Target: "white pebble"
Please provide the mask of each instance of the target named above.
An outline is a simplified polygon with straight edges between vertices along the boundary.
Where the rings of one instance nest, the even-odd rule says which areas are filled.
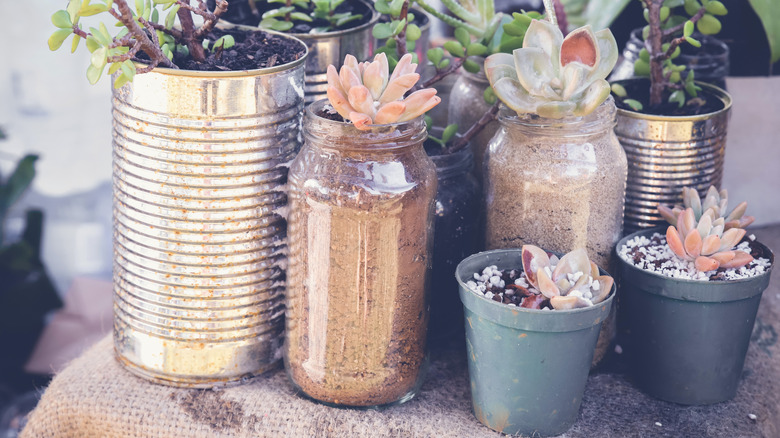
[[[662,427],[662,423],[658,422],[655,422],[655,426]]]
[[[544,269],[545,273],[549,276],[548,277],[552,278],[552,272],[549,266],[545,266]]]
[[[494,294],[490,292],[486,292],[485,295],[486,298],[491,299],[493,298]]]
[[[474,289],[478,288],[476,282],[469,280],[466,284],[469,288]]]
[[[598,281],[594,281],[593,283],[592,281],[591,288],[594,290],[592,291],[596,291],[600,290],[600,284]]]
[[[614,349],[615,353],[620,354],[624,353],[622,347],[618,344],[616,344]]]
[[[583,296],[582,292],[579,290],[573,290],[567,295],[571,296],[578,297],[582,298]]]
[[[475,280],[480,280],[480,275],[478,273],[474,273],[473,276]]]
[[[748,417],[752,420],[755,421],[757,420],[757,416],[754,414],[750,413],[749,415],[748,413]],[[751,237],[753,237],[752,235]]]
[[[489,282],[492,284],[496,286],[498,286],[501,281],[501,278],[497,276],[491,276]]]

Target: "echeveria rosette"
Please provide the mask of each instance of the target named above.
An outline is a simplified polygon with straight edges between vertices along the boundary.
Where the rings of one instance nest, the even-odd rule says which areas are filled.
[[[500,53],[489,56],[485,62],[486,74],[497,97],[510,108],[520,114],[533,113],[543,117],[556,119],[572,116],[585,116],[592,112],[608,98],[611,88],[605,79],[613,69],[618,59],[618,48],[614,37],[608,28],[594,33],[590,26],[579,27],[564,38],[559,28],[547,21],[533,19],[526,33],[522,48],[514,50],[513,55]]]
[[[350,121],[360,130],[369,130],[372,124],[386,124],[403,122],[415,119],[437,105],[441,100],[436,94],[436,90],[431,88],[418,90],[404,98],[405,94],[416,84],[421,76],[416,72],[417,64],[412,62],[412,54],[406,54],[399,61],[392,75],[389,75],[389,67],[386,55],[380,52],[372,62],[358,63],[354,56],[348,54],[339,72],[333,65],[328,66],[327,75],[328,83],[327,96],[331,105],[344,119]]]

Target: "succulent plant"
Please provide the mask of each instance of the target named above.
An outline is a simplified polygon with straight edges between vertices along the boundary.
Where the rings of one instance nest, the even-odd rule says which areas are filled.
[[[552,260],[545,251],[533,245],[523,245],[522,250],[522,262],[525,275],[530,285],[538,290],[547,298],[554,309],[561,310],[585,307],[601,302],[607,298],[613,286],[613,278],[607,275],[600,275],[598,267],[588,258],[586,250],[582,248],[570,252],[558,260],[553,256]]]
[[[378,53],[372,62],[359,63],[353,55],[347,55],[340,72],[332,65],[328,66],[327,75],[328,83],[327,94],[330,104],[346,120],[350,120],[358,129],[368,130],[372,124],[385,124],[408,121],[420,116],[438,104],[441,100],[436,94],[436,90],[432,88],[417,90],[404,99],[405,94],[416,84],[420,76],[415,71],[418,65],[412,62],[412,54],[405,54],[399,61],[393,73],[389,75],[388,59],[384,53]]]
[[[711,218],[713,223],[720,218],[724,219],[724,226],[723,230],[728,230],[732,228],[744,228],[754,222],[755,218],[752,216],[744,216],[747,207],[747,203],[743,202],[736,206],[731,212],[727,214],[728,195],[725,189],[719,192],[714,186],[710,186],[703,200],[694,188],[684,187],[682,191],[683,205],[676,205],[672,208],[661,205],[658,206],[658,211],[671,225],[676,226],[680,213],[687,208],[692,208],[694,215],[694,219],[698,222],[707,211],[712,210],[713,214]]]
[[[668,227],[666,234],[667,243],[670,249],[679,257],[685,260],[693,261],[697,270],[704,272],[711,271],[721,268],[738,268],[751,262],[754,258],[746,252],[734,249],[744,236],[746,232],[743,228],[732,228],[725,230],[725,222],[723,217],[713,219],[716,214],[715,209],[707,209],[702,215],[700,220],[696,220],[693,208],[687,208],[679,213],[676,224]]]
[[[618,49],[613,34],[607,29],[594,33],[589,25],[577,29],[564,38],[558,27],[551,22],[533,19],[525,35],[522,48],[514,50],[512,55],[500,53],[489,56],[485,62],[485,71],[497,97],[505,104],[519,114],[533,113],[550,118],[561,118],[569,116],[583,116],[592,112],[609,96],[610,88],[605,78],[611,72],[618,58]]]

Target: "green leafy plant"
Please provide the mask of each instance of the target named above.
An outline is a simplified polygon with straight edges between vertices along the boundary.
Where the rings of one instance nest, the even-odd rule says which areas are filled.
[[[91,54],[90,64],[87,70],[87,78],[92,85],[98,81],[106,69],[109,75],[119,72],[114,82],[114,87],[118,88],[133,79],[136,74],[148,72],[158,66],[178,68],[173,62],[174,53],[191,57],[198,62],[204,62],[209,45],[204,39],[227,9],[227,0],[217,0],[215,11],[209,11],[204,0],[197,0],[197,6],[190,5],[190,0],[135,0],[134,9],[124,0],[99,0],[95,4],[90,0],[70,0],[66,8],[53,13],[51,21],[58,28],[47,41],[51,50],[58,50],[72,34],[71,51],[75,52],[82,40]],[[80,20],[94,15],[111,16],[117,20],[116,25],[120,30],[114,36],[102,21],[98,27],[91,27],[87,30],[83,30]],[[212,45],[212,50],[223,50],[232,45],[231,38],[224,37]],[[199,15],[204,23],[196,29],[192,15]],[[140,52],[145,53],[149,60],[137,58]],[[138,67],[134,61],[147,65]]]
[[[644,16],[648,24],[643,29],[643,38],[646,46],[640,52],[634,67],[636,76],[650,77],[650,89],[649,106],[658,107],[665,101],[677,104],[681,108],[687,104],[691,105],[704,104],[701,99],[689,99],[697,97],[702,88],[695,84],[695,76],[692,70],[686,70],[686,66],[675,64],[674,60],[681,54],[681,44],[689,44],[695,47],[701,47],[701,42],[694,38],[694,30],[704,35],[711,35],[719,33],[722,26],[719,17],[727,14],[727,9],[719,0],[640,0],[645,7]],[[625,89],[618,85],[613,85],[613,94],[636,111],[644,110],[642,103],[628,97]]]
[[[589,25],[596,31],[609,28],[614,21],[632,0],[556,0],[562,4],[565,15],[561,14],[559,9],[558,14],[559,21],[563,21],[561,17],[565,17],[567,25],[565,29],[570,30]]]
[[[374,53],[386,53],[391,70],[395,67],[401,57],[407,53],[412,53],[412,62],[418,63],[417,55],[414,51],[416,47],[416,43],[422,35],[421,29],[413,22],[415,18],[414,14],[409,11],[410,0],[377,0],[374,4],[376,11],[389,17],[388,21],[375,24],[372,30],[373,36],[379,40],[384,40],[384,45],[378,48]]]
[[[780,60],[780,2],[773,0],[748,0],[761,21],[767,37],[771,52],[771,63],[773,64]]]
[[[315,32],[325,32],[335,29],[362,18],[363,14],[353,14],[349,12],[336,13],[336,9],[346,0],[268,0],[268,3],[280,3],[281,7],[267,11],[263,14],[259,27],[277,31],[287,31],[294,27],[296,21],[310,23],[317,19],[327,20],[327,25],[314,28]],[[257,11],[256,0],[248,0],[253,11]]]
[[[450,124],[445,127],[442,132],[442,136],[440,138],[435,136],[432,134],[433,124],[433,119],[429,116],[426,115],[424,121],[425,119],[426,126],[428,133],[427,139],[432,141],[438,144],[444,149],[446,149],[449,142],[454,139],[458,129],[458,124]]]

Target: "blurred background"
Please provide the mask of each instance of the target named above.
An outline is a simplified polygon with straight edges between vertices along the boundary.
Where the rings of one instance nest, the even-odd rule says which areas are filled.
[[[90,54],[82,46],[75,55],[66,50],[50,52],[45,42],[54,29],[50,21],[51,13],[66,6],[67,0],[2,0],[4,23],[0,26],[0,181],[5,181],[27,153],[37,155],[36,174],[29,189],[9,211],[4,226],[4,246],[24,239],[39,216],[41,232],[30,256],[31,264],[22,271],[0,268],[0,318],[15,324],[16,335],[0,337],[0,435],[15,411],[36,402],[36,390],[44,386],[52,374],[111,329],[111,104],[109,82],[104,78],[96,86],[89,85],[85,76]],[[769,65],[769,49],[762,25],[746,0],[723,0],[729,11],[719,37],[731,47],[731,75],[726,84],[735,99],[728,139],[724,184],[733,199],[746,199],[750,205],[748,213],[757,217],[757,225],[780,223],[780,65]],[[639,0],[631,0],[611,28],[622,48],[631,30],[644,25]],[[496,0],[497,9],[505,11],[541,9],[541,0]],[[431,40],[441,42],[446,28],[434,24]],[[57,320],[59,328],[37,341],[47,324]],[[30,223],[27,210],[40,210]],[[33,309],[28,313],[18,311],[23,305]],[[2,297],[27,297],[16,301]]]

